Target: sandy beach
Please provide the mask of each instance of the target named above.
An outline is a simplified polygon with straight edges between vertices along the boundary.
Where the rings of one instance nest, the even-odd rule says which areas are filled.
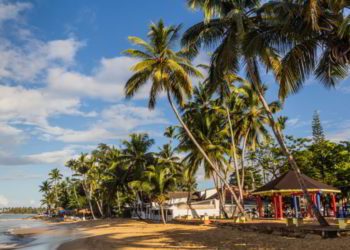
[[[127,219],[115,219],[113,220],[104,220],[81,222],[70,224],[65,224],[61,227],[68,227],[84,235],[83,237],[63,244],[58,248],[59,250],[100,249],[106,250],[111,249],[346,249],[350,244],[350,237],[346,237],[331,239],[321,239],[321,237],[316,235],[308,235],[304,238],[298,238],[284,237],[271,234],[266,234],[251,232],[244,232],[227,228],[219,228],[215,226],[170,224],[165,225],[161,224],[151,223]]]

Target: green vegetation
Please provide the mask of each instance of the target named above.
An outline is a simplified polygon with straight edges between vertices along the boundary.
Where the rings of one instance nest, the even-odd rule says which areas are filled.
[[[133,134],[118,148],[102,144],[90,154],[82,154],[79,158],[70,160],[67,165],[73,172],[73,177],[63,180],[58,170],[53,170],[48,181],[43,183],[40,188],[44,195],[43,202],[49,211],[59,207],[78,209],[89,207],[93,218],[122,215],[126,208],[135,206],[136,197],[158,203],[164,219],[162,207],[167,198],[167,192],[173,190],[188,190],[188,201],[196,185],[195,176],[199,168],[204,167],[205,176],[212,179],[218,191],[221,208],[226,200],[222,190],[229,190],[237,206],[237,212],[244,214],[243,203],[244,189],[253,189],[291,168],[297,172],[300,185],[320,224],[329,225],[313,204],[300,176],[301,172],[330,184],[340,187],[348,184],[349,168],[349,143],[337,143],[326,140],[318,113],[314,114],[313,129],[313,140],[285,136],[283,132],[287,118],[278,115],[287,97],[301,90],[308,76],[312,75],[327,87],[333,87],[348,75],[350,56],[350,31],[349,19],[345,10],[349,8],[349,1],[322,0],[318,1],[268,1],[194,0],[187,0],[189,7],[203,12],[204,20],[186,30],[182,37],[180,48],[178,42],[180,26],[166,26],[162,20],[150,25],[147,40],[136,37],[128,38],[138,49],[128,49],[123,53],[140,60],[131,69],[133,74],[125,86],[126,98],[132,98],[144,84],[151,83],[148,107],[154,109],[161,92],[165,93],[172,110],[181,125],[168,128],[165,133],[171,140],[157,152],[150,151],[154,141],[145,134]],[[279,86],[278,100],[270,103],[266,100],[267,85],[262,82],[261,69],[274,77]],[[210,66],[198,65],[209,76],[202,80],[202,73],[190,62],[204,47],[211,53]],[[192,87],[191,77],[201,81],[197,88]],[[176,156],[175,151],[185,154],[183,160]],[[234,192],[230,183],[238,186],[238,195]]]
[[[3,207],[5,208],[0,208],[0,213],[7,214],[39,214],[43,212],[44,210],[42,208],[28,207]]]

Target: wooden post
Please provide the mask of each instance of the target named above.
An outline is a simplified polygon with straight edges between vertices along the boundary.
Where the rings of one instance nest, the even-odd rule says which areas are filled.
[[[307,209],[307,211],[308,217],[312,217],[312,209],[311,204],[308,204]],[[314,203],[314,197],[313,199],[314,195],[315,194],[311,194],[311,198],[313,203]]]
[[[321,194],[318,192],[316,196],[317,206],[318,210],[321,211]]]
[[[280,193],[278,197],[279,201],[278,204],[279,202],[279,218],[282,219],[283,219],[283,201],[282,196]]]
[[[298,209],[297,196],[295,195],[293,195],[293,200],[295,212],[295,217],[298,218],[299,217],[298,214]]]
[[[278,213],[277,200],[277,196],[275,195],[273,195],[274,210],[275,218],[276,220],[278,217]]]
[[[258,213],[259,217],[264,217],[262,209],[263,207],[262,200],[260,196],[257,196],[256,199]]]
[[[335,194],[331,194],[332,204],[332,208],[334,217],[336,217],[337,210],[336,201]]]

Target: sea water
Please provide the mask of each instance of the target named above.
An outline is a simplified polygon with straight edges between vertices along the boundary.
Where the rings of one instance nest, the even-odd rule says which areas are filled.
[[[40,227],[44,224],[40,221],[30,220],[28,219],[34,215],[24,214],[0,214],[0,249],[9,249],[17,247],[24,245],[35,239],[28,237],[17,237],[11,233],[14,229],[21,228],[27,228]]]

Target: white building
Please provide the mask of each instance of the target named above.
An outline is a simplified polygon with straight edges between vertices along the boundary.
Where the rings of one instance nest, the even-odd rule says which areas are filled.
[[[217,190],[214,188],[192,193],[192,198],[190,204],[187,203],[188,196],[188,192],[170,192],[167,194],[168,198],[169,198],[164,206],[165,217],[167,221],[171,220],[175,218],[185,217],[200,218],[206,215],[213,217],[220,217],[221,213]],[[159,205],[153,202],[145,203],[138,199],[137,205],[137,209],[132,212],[132,218],[138,218],[156,220],[161,220],[160,210]],[[228,215],[232,215],[235,207],[227,191],[226,193],[226,199],[225,210]],[[249,204],[249,203],[244,206],[250,208],[255,207],[255,204]]]

